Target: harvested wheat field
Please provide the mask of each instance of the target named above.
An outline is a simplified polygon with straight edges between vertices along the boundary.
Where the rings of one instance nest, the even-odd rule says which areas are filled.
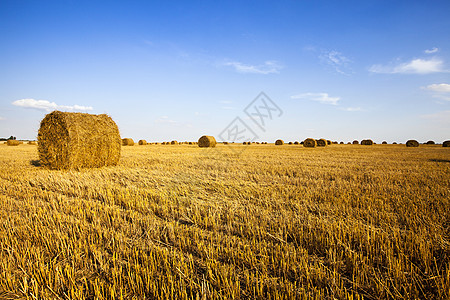
[[[371,299],[390,298],[450,299],[450,151],[442,146],[410,148],[399,145],[375,145],[371,147],[338,146],[321,148],[227,145],[217,144],[216,148],[180,147],[123,147],[118,166],[65,171],[47,169],[39,166],[37,147],[25,145],[10,147],[0,144],[0,299],[307,299]]]

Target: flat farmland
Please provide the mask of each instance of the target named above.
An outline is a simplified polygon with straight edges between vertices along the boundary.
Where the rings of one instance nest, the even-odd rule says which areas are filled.
[[[55,171],[40,168],[36,145],[7,146],[0,144],[0,299],[335,299],[374,299],[387,298],[410,299],[450,299],[450,149],[437,145],[421,145],[417,148],[408,148],[403,145],[332,145],[322,148],[305,148],[300,145],[219,145],[215,148],[200,148],[195,145],[152,145],[123,147],[119,166],[75,171]]]

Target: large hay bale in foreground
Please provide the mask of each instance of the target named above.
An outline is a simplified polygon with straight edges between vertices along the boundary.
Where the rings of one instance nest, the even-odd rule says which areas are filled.
[[[74,113],[56,111],[47,114],[41,122],[38,134],[38,151],[41,165],[45,166],[51,169],[77,169],[87,167],[97,167],[117,165],[120,159],[121,145],[121,140],[119,131],[115,122],[107,114],[96,115],[84,113]]]
[[[361,141],[361,145],[372,145],[375,143],[370,139],[366,139]]]
[[[316,140],[318,148],[319,147],[323,147],[327,146],[327,140],[323,139],[318,139],[320,140]]]
[[[125,146],[134,146],[134,140],[130,138],[125,138],[123,139],[122,140],[122,145]]]
[[[200,137],[198,141],[198,146],[201,147],[215,147],[217,143],[215,138],[213,136],[209,136],[203,135],[205,136]]]
[[[316,140],[311,138],[307,138],[307,139],[303,141],[303,146],[306,147],[316,147],[317,145],[317,144]]]
[[[406,143],[406,147],[419,147],[419,145],[418,141],[414,140],[408,140]]]
[[[275,141],[275,145],[284,145],[284,141],[280,139],[279,139]]]
[[[147,145],[148,144],[146,140],[139,140],[138,143],[140,145]]]
[[[6,142],[8,146],[17,146],[21,144],[21,142],[16,140],[7,140],[7,142]]]
[[[443,147],[450,147],[450,140],[448,140],[446,141],[443,142]]]

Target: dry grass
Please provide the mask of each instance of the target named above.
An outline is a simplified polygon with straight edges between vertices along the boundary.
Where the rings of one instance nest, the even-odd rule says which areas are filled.
[[[356,147],[349,145],[311,149],[300,147],[246,147],[235,144],[202,150],[197,147],[124,147],[119,166],[77,171],[51,171],[30,164],[38,158],[35,147],[9,147],[0,144],[0,299],[200,299],[349,299],[450,299],[450,193],[448,148],[424,147],[420,150],[395,146]]]

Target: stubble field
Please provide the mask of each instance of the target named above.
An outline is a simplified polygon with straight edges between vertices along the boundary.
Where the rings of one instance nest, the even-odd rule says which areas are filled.
[[[7,146],[0,144],[0,299],[315,299],[363,299],[397,298],[450,299],[450,149],[438,145],[407,148],[403,145],[336,145],[310,149],[297,145],[276,146],[272,145],[219,145],[214,149],[203,149],[193,145],[155,145],[123,147],[119,166],[77,171],[50,171],[38,166],[37,146],[31,145]]]

